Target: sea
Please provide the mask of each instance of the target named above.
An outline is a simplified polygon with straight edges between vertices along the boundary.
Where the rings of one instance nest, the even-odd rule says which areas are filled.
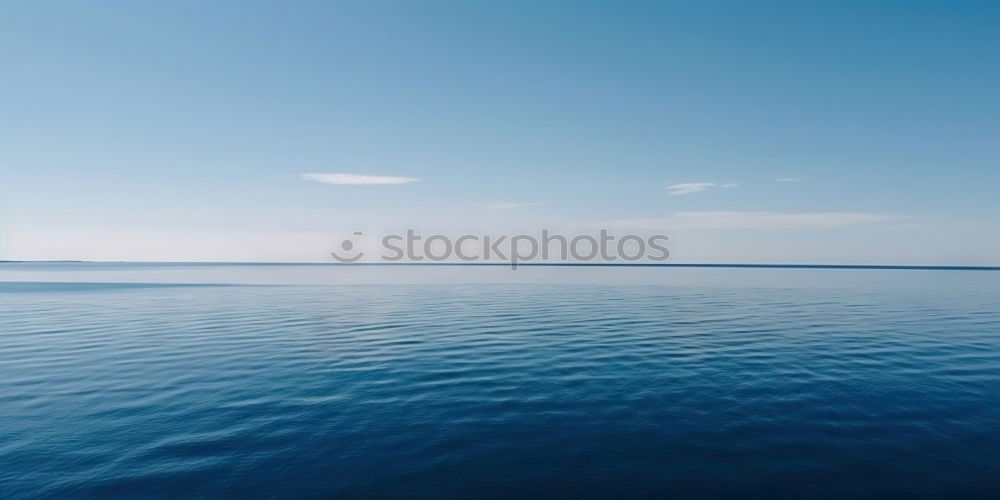
[[[25,263],[0,263],[0,498],[817,498],[995,498],[1000,490],[1000,272],[933,269],[640,268],[577,266],[410,266],[142,263]]]

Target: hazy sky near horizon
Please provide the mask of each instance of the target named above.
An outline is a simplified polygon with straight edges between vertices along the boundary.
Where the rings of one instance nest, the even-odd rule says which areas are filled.
[[[1000,3],[975,1],[651,2],[530,1],[482,2],[43,1],[0,3],[0,259],[322,261],[343,234],[414,229],[427,233],[538,231],[544,228],[580,233],[601,227],[668,234],[677,261],[1000,265]]]

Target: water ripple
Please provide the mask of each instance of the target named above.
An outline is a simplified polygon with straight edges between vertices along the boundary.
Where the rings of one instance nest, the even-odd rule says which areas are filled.
[[[107,286],[15,284],[0,303],[0,492],[6,496],[355,496],[359,497],[660,496],[989,496],[1000,487],[1000,292],[942,296],[940,291],[868,292],[833,288],[706,289],[658,286],[490,285],[332,286]]]

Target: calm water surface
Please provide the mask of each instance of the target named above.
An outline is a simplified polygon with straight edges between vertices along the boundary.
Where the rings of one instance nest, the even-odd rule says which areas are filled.
[[[620,497],[979,496],[995,495],[1000,485],[1000,272],[620,269],[386,268],[331,266],[218,266],[95,264],[0,264],[0,496],[259,497]]]

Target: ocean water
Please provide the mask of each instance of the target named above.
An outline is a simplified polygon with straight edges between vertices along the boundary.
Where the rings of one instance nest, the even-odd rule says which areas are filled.
[[[354,497],[358,498],[665,497],[990,497],[1000,489],[1000,272],[737,269],[476,268],[428,267],[69,264],[0,264],[0,497]]]

